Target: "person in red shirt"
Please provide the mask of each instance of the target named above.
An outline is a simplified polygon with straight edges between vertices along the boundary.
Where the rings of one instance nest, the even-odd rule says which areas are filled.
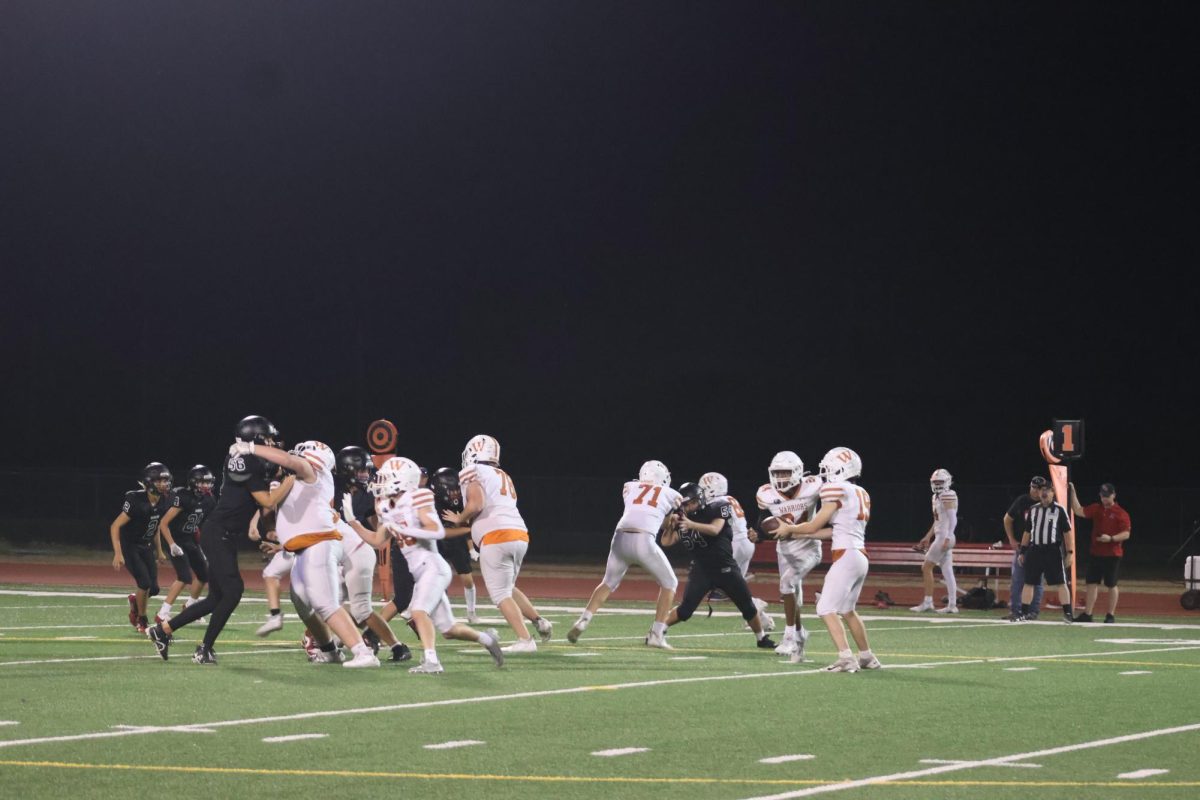
[[[1123,555],[1123,543],[1131,536],[1131,521],[1129,515],[1116,501],[1116,489],[1112,483],[1101,484],[1099,492],[1100,502],[1091,504],[1085,507],[1080,505],[1075,488],[1071,485],[1071,500],[1073,512],[1077,516],[1089,519],[1092,523],[1092,532],[1089,561],[1086,576],[1086,599],[1085,612],[1074,619],[1078,622],[1093,622],[1092,614],[1102,579],[1107,588],[1108,600],[1108,610],[1103,622],[1114,623],[1119,594],[1117,579],[1120,562]]]

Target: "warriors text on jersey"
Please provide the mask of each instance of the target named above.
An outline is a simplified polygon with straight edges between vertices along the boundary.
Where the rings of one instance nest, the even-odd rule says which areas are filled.
[[[152,546],[161,519],[169,506],[169,496],[159,496],[158,501],[152,503],[147,492],[143,489],[126,492],[121,512],[130,518],[120,533],[138,547],[148,548]]]
[[[811,519],[815,512],[817,501],[822,485],[820,478],[816,476],[807,476],[795,489],[792,498],[782,494],[769,483],[759,487],[756,497],[759,508],[789,524],[798,524]],[[797,539],[788,541],[791,548],[820,550],[821,545],[819,540]]]
[[[820,495],[822,506],[828,503],[835,503],[838,507],[831,520],[833,530],[831,546],[832,550],[855,549],[865,549],[865,531],[870,515],[870,498],[865,489],[849,482],[842,481],[823,484],[820,488]]]
[[[669,487],[638,481],[628,481],[623,486],[624,512],[616,526],[616,531],[638,532],[656,535],[661,528],[666,515],[676,509],[681,501],[680,493]]]

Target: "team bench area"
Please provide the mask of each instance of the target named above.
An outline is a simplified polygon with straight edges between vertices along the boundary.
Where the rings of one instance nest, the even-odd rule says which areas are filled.
[[[986,587],[992,578],[998,579],[1002,573],[1011,573],[1013,552],[1007,548],[995,549],[991,545],[980,543],[957,543],[954,548],[954,567],[956,572],[965,569],[983,570],[978,576],[983,582]],[[913,550],[913,542],[868,542],[865,550],[873,573],[878,567],[910,567],[919,570],[924,560],[924,553]],[[764,567],[777,565],[775,541],[757,542],[752,565]],[[822,564],[827,567],[832,561],[829,542],[825,540],[822,544]]]

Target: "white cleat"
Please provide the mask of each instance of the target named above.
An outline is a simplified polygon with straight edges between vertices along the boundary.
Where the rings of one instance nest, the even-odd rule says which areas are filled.
[[[675,648],[666,641],[664,634],[657,634],[651,631],[645,638],[645,644],[650,647],[667,650],[674,650]]]
[[[532,653],[537,651],[537,643],[532,639],[520,640],[501,649],[505,653]]]
[[[328,664],[337,664],[345,662],[342,652],[338,649],[327,651],[317,649],[308,655],[311,663]]]
[[[823,671],[828,672],[839,672],[854,673],[860,671],[860,666],[857,660],[852,656],[847,658],[839,658],[831,664],[825,667]]]
[[[776,654],[790,656],[798,652],[799,646],[795,639],[790,635],[786,634],[781,642],[775,649]]]
[[[444,668],[440,662],[433,662],[423,659],[420,664],[409,669],[410,674],[440,674],[444,673]]]
[[[866,656],[860,656],[858,662],[859,668],[866,670],[876,670],[882,668],[882,664],[874,655]]]
[[[473,614],[468,614],[467,618],[468,624],[473,625],[471,626],[482,624],[482,618],[477,614],[471,613]]]
[[[256,630],[256,635],[260,637],[264,637],[274,632],[282,630],[283,624],[283,614],[281,613],[276,615],[272,615],[268,617],[267,621]]]
[[[550,641],[552,634],[553,625],[549,620],[539,617],[535,622],[535,626],[540,638],[543,643]]]
[[[572,628],[568,632],[566,637],[569,643],[575,644],[588,626],[588,622],[581,619],[576,621]]]
[[[810,661],[806,656],[805,652],[806,644],[810,635],[806,629],[802,628],[798,631],[798,640],[794,641],[796,648],[795,652],[790,655],[790,663],[804,663]]]
[[[350,661],[346,661],[341,665],[345,668],[355,668],[380,667],[380,662],[376,655],[368,650],[368,652],[356,655]]]
[[[910,607],[910,611],[918,613],[929,612],[934,611],[934,606],[930,603],[921,602],[918,606]]]
[[[936,613],[943,614],[958,614],[959,610],[957,606],[947,606],[942,608],[936,609]]]
[[[498,632],[494,629],[489,629],[484,633],[491,638],[490,644],[479,641],[492,657],[497,667],[502,667],[504,663],[504,656],[499,643]]]

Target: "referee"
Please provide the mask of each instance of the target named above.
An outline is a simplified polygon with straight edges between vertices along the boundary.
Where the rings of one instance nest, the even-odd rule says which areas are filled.
[[[1065,508],[1055,502],[1054,487],[1048,483],[1040,488],[1040,498],[1038,503],[1030,508],[1026,517],[1019,558],[1025,573],[1025,583],[1022,589],[1022,619],[1028,618],[1035,585],[1039,585],[1044,577],[1047,586],[1057,587],[1065,623],[1072,623],[1073,617],[1069,588],[1066,584],[1063,563],[1063,555],[1070,558],[1074,551],[1074,537],[1070,525],[1070,519]]]

